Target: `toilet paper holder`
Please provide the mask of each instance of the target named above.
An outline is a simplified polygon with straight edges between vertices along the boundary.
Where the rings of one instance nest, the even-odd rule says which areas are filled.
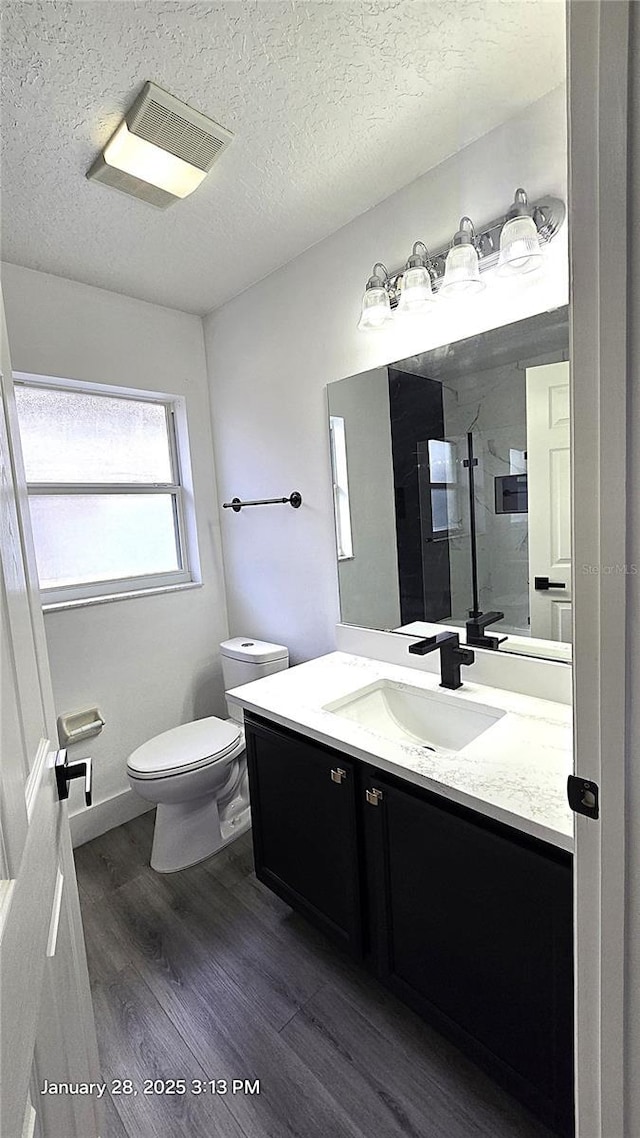
[[[81,742],[100,733],[105,724],[105,720],[99,708],[94,707],[59,716],[57,720],[59,743],[62,748]]]

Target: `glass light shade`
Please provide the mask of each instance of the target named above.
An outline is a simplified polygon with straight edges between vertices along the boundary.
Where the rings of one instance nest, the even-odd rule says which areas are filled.
[[[405,270],[402,280],[402,286],[398,308],[398,313],[409,314],[416,314],[429,309],[435,298],[433,294],[430,274],[426,268],[421,265]]]
[[[366,290],[363,297],[362,310],[358,326],[360,330],[380,329],[391,319],[391,311],[389,297],[385,289],[381,287],[377,288],[373,287]]]
[[[446,296],[454,296],[479,292],[485,288],[485,282],[480,279],[478,254],[472,244],[459,244],[452,247],[447,256],[443,281],[440,291]]]
[[[180,198],[188,197],[206,177],[205,172],[154,144],[129,131],[124,120],[104,149],[103,156],[107,164],[152,184]]]
[[[518,216],[506,222],[502,230],[500,240],[500,254],[498,264],[498,274],[507,275],[526,273],[536,270],[541,266],[543,259],[543,251],[540,245],[538,233],[535,223],[530,216]]]

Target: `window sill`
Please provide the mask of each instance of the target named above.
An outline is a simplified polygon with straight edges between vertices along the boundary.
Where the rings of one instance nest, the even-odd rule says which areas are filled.
[[[195,589],[202,587],[202,582],[193,581],[184,583],[142,589],[64,601],[42,603],[42,609],[44,613],[56,612],[143,597],[180,592]]]

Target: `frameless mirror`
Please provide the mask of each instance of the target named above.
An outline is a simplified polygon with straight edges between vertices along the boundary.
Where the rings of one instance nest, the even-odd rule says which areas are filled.
[[[343,622],[366,627],[426,634],[435,623],[459,630],[462,640],[479,647],[567,660],[571,658],[571,590],[569,352],[568,309],[563,307],[327,385],[341,612]]]

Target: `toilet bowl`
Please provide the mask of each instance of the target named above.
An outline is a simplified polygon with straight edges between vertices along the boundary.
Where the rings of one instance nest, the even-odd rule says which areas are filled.
[[[169,872],[189,866],[207,857],[248,828],[250,816],[247,788],[242,786],[244,769],[244,732],[237,723],[210,717],[171,729],[145,743],[129,757],[127,771],[131,788],[144,799],[157,804],[151,864],[158,872]],[[235,799],[234,810],[225,812],[225,806]]]
[[[151,861],[151,867],[160,872],[171,872],[185,868],[207,858],[245,832],[250,827],[250,810],[242,711],[229,704],[230,719],[210,717],[177,726],[145,742],[129,756],[126,772],[132,789],[141,797],[157,805]],[[288,650],[282,646],[238,637],[221,644],[223,674],[226,690],[288,667]]]

